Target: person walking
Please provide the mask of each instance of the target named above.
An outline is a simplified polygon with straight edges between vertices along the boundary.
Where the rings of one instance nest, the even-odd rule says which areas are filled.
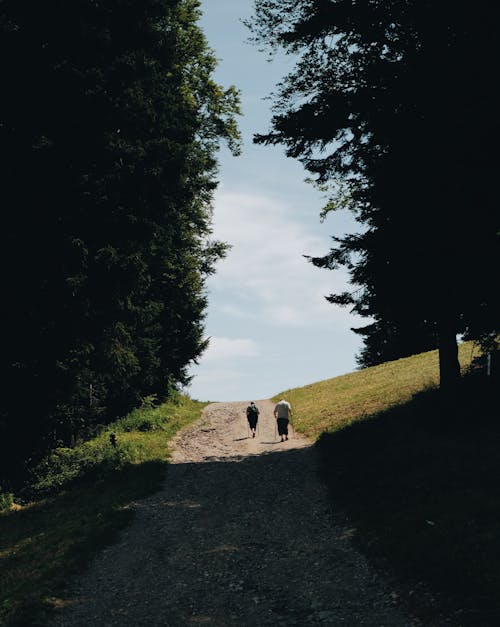
[[[249,426],[252,433],[252,437],[255,438],[258,419],[259,417],[259,410],[255,403],[252,400],[246,410],[246,414]]]
[[[289,419],[292,415],[292,411],[290,403],[283,399],[276,404],[274,411],[274,415],[277,421],[278,434],[280,435],[281,441],[288,440],[288,429]]]

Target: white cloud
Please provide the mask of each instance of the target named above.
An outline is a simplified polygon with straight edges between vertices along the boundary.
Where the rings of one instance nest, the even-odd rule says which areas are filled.
[[[218,361],[225,361],[236,358],[245,357],[255,357],[259,356],[260,352],[259,348],[256,342],[251,339],[243,338],[233,338],[219,337],[215,336],[210,338],[209,346],[203,356],[203,363]]]
[[[193,381],[190,389],[196,398],[226,400],[248,398],[264,398],[290,386],[321,379],[352,370],[360,340],[349,329],[367,322],[351,315],[347,309],[333,306],[324,299],[328,294],[343,291],[347,288],[346,273],[318,269],[304,259],[303,254],[325,255],[331,245],[332,225],[306,220],[301,200],[292,196],[281,202],[262,191],[255,196],[253,190],[235,193],[223,188],[216,195],[214,203],[214,237],[233,245],[227,257],[218,263],[215,275],[209,279],[209,305],[205,332],[212,339],[198,366],[192,368]],[[341,233],[350,230],[350,224],[345,222]]]
[[[255,312],[251,310],[250,311],[230,304],[224,304],[219,307],[219,313],[225,314],[229,316],[234,318],[247,319],[251,319],[255,317]]]
[[[303,319],[301,310],[296,307],[292,307],[288,305],[281,306],[269,307],[268,311],[268,315],[271,320],[281,325],[299,326],[303,324],[304,320]]]
[[[330,272],[318,269],[304,259],[303,254],[319,255],[326,254],[331,244],[328,225],[319,225],[320,235],[305,227],[299,215],[302,207],[294,206],[292,201],[290,206],[269,196],[230,192],[222,188],[216,195],[214,205],[214,235],[232,245],[226,259],[219,263],[214,277],[210,279],[209,290],[223,300],[220,311],[227,315],[241,318],[258,316],[266,319],[267,323],[289,326],[309,326],[319,321],[331,324],[337,320],[352,318],[347,310],[342,310],[327,303],[324,297],[330,293],[344,291],[347,285],[346,273],[342,271]]]

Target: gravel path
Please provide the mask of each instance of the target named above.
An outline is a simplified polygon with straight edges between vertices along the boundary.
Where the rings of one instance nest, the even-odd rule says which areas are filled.
[[[217,403],[207,407],[200,423],[176,436],[173,458],[162,490],[136,505],[137,513],[130,527],[122,533],[118,542],[101,553],[82,577],[69,585],[67,606],[55,618],[53,626],[118,626],[122,627],[208,625],[224,626],[297,625],[321,625],[391,627],[410,627],[418,623],[396,606],[397,596],[350,545],[348,530],[335,523],[324,486],[317,475],[316,452],[308,440],[293,433],[288,442],[281,443],[276,439],[271,401],[257,401],[261,414],[258,437],[249,439],[244,412],[246,403]]]

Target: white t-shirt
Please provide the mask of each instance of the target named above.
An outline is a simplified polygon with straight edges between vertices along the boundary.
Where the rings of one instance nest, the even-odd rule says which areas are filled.
[[[291,410],[291,404],[286,401],[282,400],[276,404],[274,412],[275,411],[277,414],[277,418],[287,418],[289,417],[289,413]]]

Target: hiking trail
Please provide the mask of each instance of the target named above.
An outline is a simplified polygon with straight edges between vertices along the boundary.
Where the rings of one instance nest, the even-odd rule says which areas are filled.
[[[274,405],[268,400],[255,401],[261,412],[256,439],[249,437],[245,414],[246,402],[209,404],[198,423],[179,433],[172,442],[174,449],[162,490],[134,505],[137,515],[115,544],[100,552],[87,571],[68,585],[66,600],[51,624],[60,627],[108,626],[139,627],[210,625],[225,627],[272,625],[322,625],[388,627],[409,627],[420,624],[398,607],[398,595],[351,545],[349,527],[337,520],[317,471],[317,453],[311,442],[291,429],[289,441],[281,443],[275,434]]]

